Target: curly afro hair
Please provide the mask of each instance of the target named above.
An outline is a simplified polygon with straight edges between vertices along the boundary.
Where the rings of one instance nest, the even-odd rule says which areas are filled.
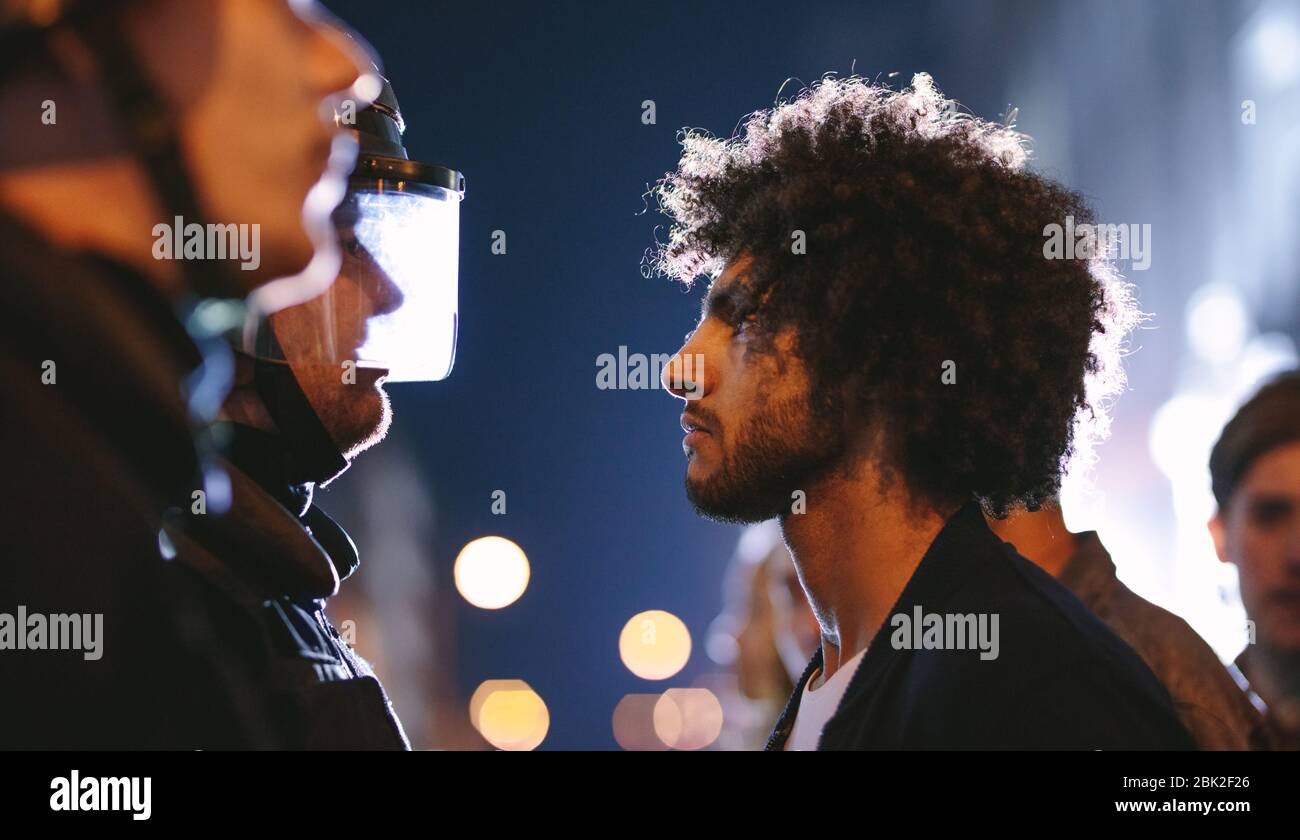
[[[1081,196],[1026,169],[1027,138],[1008,125],[977,119],[943,97],[927,74],[919,74],[901,92],[863,79],[826,77],[788,101],[749,116],[733,138],[722,140],[696,130],[683,131],[680,164],[651,190],[672,223],[668,238],[647,255],[647,269],[689,284],[703,274],[715,278],[725,265],[745,254],[754,258],[750,277],[763,331],[794,326],[797,352],[809,368],[815,394],[836,393],[850,415],[878,425],[886,447],[883,466],[916,497],[938,506],[976,499],[995,517],[1021,506],[1033,510],[1056,495],[1068,460],[1091,454],[1089,442],[1106,434],[1108,401],[1124,386],[1119,357],[1127,334],[1139,319],[1130,291],[1103,252],[1086,259],[1046,259],[1046,225],[1094,222]]]

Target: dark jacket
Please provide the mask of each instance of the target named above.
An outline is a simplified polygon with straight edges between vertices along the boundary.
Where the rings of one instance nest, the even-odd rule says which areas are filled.
[[[991,533],[977,505],[969,504],[952,516],[931,545],[889,615],[912,616],[919,605],[925,614],[998,616],[998,657],[983,660],[977,650],[895,648],[890,640],[899,629],[887,620],[870,644],[838,708],[825,727],[818,749],[1189,749],[1195,746],[1174,712],[1167,693],[1138,656],[1060,584]],[[805,682],[822,661],[819,649],[795,689],[766,748],[781,750],[793,724]]]
[[[175,548],[163,533],[164,510],[188,510],[201,468],[182,384],[204,358],[165,299],[144,279],[116,264],[55,248],[27,228],[0,213],[0,383],[0,441],[5,446],[0,478],[0,615],[102,616],[101,656],[91,660],[84,649],[0,649],[0,748],[150,749],[312,746],[315,722],[283,718],[283,706],[268,701],[264,670],[252,667],[266,641],[236,633],[250,626],[246,605],[185,563],[168,560]],[[303,707],[330,707],[321,720],[344,720],[330,705],[357,705],[356,695],[369,693],[370,709],[378,708],[374,687],[339,692],[334,688],[304,693]],[[405,740],[383,731],[385,747],[403,745]]]
[[[144,279],[114,264],[54,248],[34,233],[0,214],[0,378],[5,392],[0,407],[0,440],[5,448],[0,476],[0,521],[3,525],[0,565],[0,613],[103,615],[102,659],[88,661],[81,650],[0,650],[0,746],[11,748],[155,748],[193,743],[194,730],[237,729],[241,726],[222,699],[225,688],[192,654],[187,629],[204,637],[209,631],[202,614],[187,614],[174,590],[179,581],[159,555],[158,540],[163,508],[187,500],[199,465],[180,383],[201,357],[167,303]],[[210,700],[202,723],[185,712],[204,696]]]
[[[167,525],[180,565],[196,574],[193,587],[221,619],[218,630],[225,643],[221,647],[227,669],[237,669],[268,726],[272,746],[294,749],[409,749],[409,744],[386,694],[368,663],[351,649],[325,615],[326,602],[359,564],[357,550],[345,531],[312,501],[312,486],[289,484],[278,468],[289,458],[275,436],[238,426],[225,469],[231,480],[231,508],[222,516],[192,513]]]

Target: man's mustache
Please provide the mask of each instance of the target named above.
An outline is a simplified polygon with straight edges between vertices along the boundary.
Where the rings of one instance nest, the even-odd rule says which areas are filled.
[[[683,426],[689,425],[693,427],[716,435],[720,432],[721,426],[719,419],[715,413],[696,404],[688,404],[688,408],[682,413],[682,422]]]

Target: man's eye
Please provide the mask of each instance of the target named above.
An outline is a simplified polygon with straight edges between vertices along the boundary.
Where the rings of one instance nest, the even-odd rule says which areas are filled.
[[[1264,502],[1254,506],[1251,511],[1251,518],[1257,526],[1270,527],[1288,518],[1291,512],[1290,506],[1284,503]]]
[[[756,314],[751,314],[734,320],[732,325],[734,332],[738,335],[750,332],[758,325],[758,318]]]

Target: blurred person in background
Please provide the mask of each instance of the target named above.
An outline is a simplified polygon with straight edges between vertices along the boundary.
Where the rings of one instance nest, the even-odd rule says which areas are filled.
[[[1058,500],[1053,500],[1036,512],[1016,511],[1005,519],[986,518],[994,533],[1067,587],[1140,656],[1169,692],[1178,716],[1202,750],[1237,750],[1268,749],[1269,741],[1261,716],[1242,693],[1217,655],[1185,620],[1134,593],[1118,579],[1114,563],[1095,530],[1075,534],[1068,530]]]
[[[1300,749],[1300,370],[1289,371],[1270,381],[1242,406],[1224,428],[1210,455],[1212,488],[1218,508],[1208,525],[1219,559],[1237,566],[1244,609],[1254,628],[1251,641],[1235,661],[1243,686],[1265,715],[1276,749]]]
[[[268,306],[306,300],[326,288],[338,269],[328,215],[340,196],[356,149],[326,115],[344,96],[366,105],[356,87],[370,62],[341,28],[306,0],[143,0],[44,2],[0,0],[0,310],[0,376],[7,385],[0,434],[10,445],[0,477],[0,505],[5,511],[5,561],[0,567],[0,614],[29,616],[0,633],[0,684],[6,686],[0,745],[7,748],[199,748],[272,743],[247,686],[227,664],[222,608],[206,584],[171,559],[175,551],[162,528],[165,510],[203,508],[218,517],[229,504],[228,486],[205,431],[229,389],[232,363],[220,333],[243,318],[238,300],[260,288]],[[167,253],[158,246],[197,224],[201,247],[206,224],[253,232],[248,255]],[[54,639],[35,632],[31,616],[57,618],[74,638]]]
[[[817,652],[821,631],[798,577],[798,571],[781,536],[779,522],[771,520],[744,528],[725,579],[724,613],[715,621],[715,630],[727,633],[734,641],[735,698],[723,721],[733,730],[727,748],[762,748],[808,660]]]
[[[1019,505],[1034,508],[1056,495],[1077,412],[1091,407],[1086,379],[1098,366],[1094,333],[1126,330],[1127,291],[1105,259],[1049,260],[1042,249],[1046,224],[1092,216],[1080,197],[1025,169],[1024,138],[1011,128],[965,115],[920,73],[900,92],[856,78],[823,80],[794,99],[753,115],[730,142],[687,132],[681,163],[656,188],[661,207],[674,224],[656,262],[660,272],[687,282],[704,273],[711,280],[699,323],[663,374],[663,386],[685,402],[686,495],[702,515],[732,523],[779,519],[820,628],[820,648],[805,667],[767,749],[964,748],[1179,749],[1193,747],[1162,686],[1138,656],[1059,584],[991,534],[979,505],[1001,516]],[[923,611],[935,615],[1000,620],[990,639],[914,644],[897,622]],[[702,357],[687,376],[683,356]]]
[[[793,686],[798,670],[791,673],[786,667],[780,652],[773,577],[776,571],[769,562],[781,540],[778,523],[770,521],[745,527],[724,577],[724,608],[711,627],[711,634],[715,640],[721,637],[726,645],[722,664],[729,665],[732,680],[725,684],[722,745],[724,749],[758,749],[762,747]]]
[[[774,635],[778,651],[785,668],[792,680],[797,680],[809,659],[815,654],[820,644],[820,627],[809,603],[798,575],[798,570],[784,541],[778,540],[766,558],[767,578],[773,615]]]
[[[399,715],[412,749],[479,749],[485,743],[464,712],[458,679],[456,636],[456,602],[460,597],[453,586],[441,587],[432,551],[443,527],[434,483],[423,475],[419,461],[410,456],[426,428],[395,421],[382,446],[374,447],[351,465],[345,479],[318,490],[313,503],[338,517],[366,560],[328,602],[327,615],[353,649],[372,664]]]

